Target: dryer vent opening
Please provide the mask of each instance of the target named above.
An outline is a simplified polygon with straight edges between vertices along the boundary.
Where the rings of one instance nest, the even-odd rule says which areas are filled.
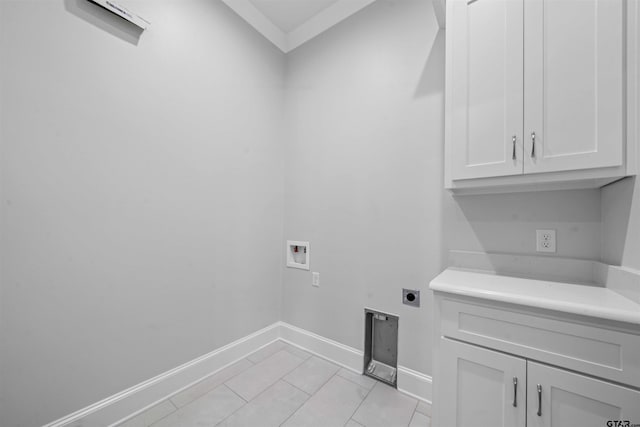
[[[398,343],[398,317],[390,314],[365,309],[365,343],[364,374],[397,388],[397,365]]]

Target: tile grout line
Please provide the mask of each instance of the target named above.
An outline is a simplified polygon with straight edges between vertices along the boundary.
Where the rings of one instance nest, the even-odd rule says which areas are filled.
[[[297,386],[291,383],[283,377],[280,380],[300,391],[304,393],[308,396],[310,397],[314,395],[316,393],[310,394],[308,393]]]
[[[299,367],[305,360],[290,353],[288,354],[295,358],[300,359],[300,363],[299,363],[279,377],[271,384],[262,391],[252,399],[248,401],[243,398],[247,403],[256,398],[260,394],[269,388],[279,380],[283,379],[283,377],[287,375],[291,372]],[[286,350],[280,349],[279,351],[271,355],[265,359],[260,362],[255,364],[249,368],[237,374],[236,376],[241,374],[247,371],[252,368],[257,366],[262,363],[279,353]],[[234,378],[229,378],[223,383],[225,386],[227,382]],[[228,386],[230,389],[232,388]]]
[[[143,415],[143,420],[145,427],[150,427],[167,417],[179,410],[179,408],[172,402],[170,398],[169,398],[155,406],[142,413],[138,416],[148,413],[151,409],[160,405],[164,402],[167,401],[174,408],[171,412],[149,424],[144,420],[144,416]]]
[[[338,371],[331,376],[311,395],[307,394],[304,390],[302,390],[293,384],[289,383],[290,382],[283,378],[281,379],[295,388],[303,392],[309,396],[309,398],[280,424],[279,426],[282,426],[294,415],[314,396],[334,377],[336,376],[340,369],[338,369]],[[310,358],[314,356],[312,354],[309,358],[305,359],[305,361],[310,359]]]
[[[411,425],[415,416],[417,412],[415,409],[410,419],[408,426],[412,426]]]
[[[369,395],[377,385],[378,384],[374,384],[367,392],[362,399],[356,408],[351,414],[345,423],[345,425],[349,422],[360,408]],[[350,381],[346,378],[345,378],[340,375],[336,374],[337,375],[344,380],[361,387],[364,388],[360,384],[356,384],[354,381]],[[357,420],[352,420],[359,424]]]
[[[228,389],[234,394],[244,401],[246,405],[249,401],[241,396],[230,387],[225,384],[227,383],[224,383],[220,386],[223,386]],[[216,387],[216,389],[218,388],[220,387]]]
[[[295,355],[293,356],[301,357],[296,354],[291,350],[295,350],[306,354],[308,356],[304,357],[305,361],[309,359],[315,355],[301,348],[296,347],[284,341],[280,341],[285,344],[284,350],[288,351],[289,353]]]
[[[340,371],[340,367],[330,362],[332,365],[338,367],[337,371],[332,374],[326,381],[322,383],[314,393],[310,394],[288,381],[285,377],[287,375],[292,372],[293,372],[293,370],[284,376],[283,375],[282,380],[299,390],[310,396],[310,397],[314,395],[332,379]],[[312,356],[306,359],[303,363],[309,360],[313,357],[314,357],[312,354]],[[302,364],[297,367],[294,370],[299,368]]]
[[[416,400],[416,403],[414,407],[412,415],[407,426],[408,427],[410,426],[414,416],[417,411],[417,408],[420,402],[416,399],[413,400]]]
[[[237,361],[223,369],[206,375],[196,382],[189,387],[177,393],[175,393],[168,399],[178,410],[182,408],[173,402],[173,398],[186,392],[187,391],[192,389],[224,371],[224,370],[228,369],[246,359],[251,365],[237,373],[224,380],[218,384],[201,395],[181,407],[185,407],[189,405],[202,397],[225,383],[233,378],[249,369],[255,364],[249,360],[246,357]]]
[[[428,417],[429,418],[431,418],[431,414],[428,414],[424,412],[418,410],[419,407],[421,402],[419,401],[417,406],[416,408],[416,412],[417,412]],[[430,407],[432,407],[432,404],[429,404]]]
[[[222,423],[241,409],[267,391],[272,387],[279,381],[283,381],[304,393],[305,395],[310,396],[310,395],[287,381],[283,378],[287,375],[292,372],[305,362],[306,359],[303,359],[289,352],[288,353],[292,356],[297,358],[301,360],[301,362],[285,373],[281,376],[273,383],[266,388],[251,399],[247,401],[236,393],[232,388],[226,385],[226,382],[222,384],[228,388],[235,394],[239,396],[246,403],[215,425],[218,425]],[[282,348],[275,353],[270,355],[266,358],[259,362],[254,364],[253,366],[257,366],[258,364],[263,362],[278,353],[282,351],[286,351],[286,349]],[[300,406],[302,406],[307,402],[306,401]],[[246,370],[241,372],[245,372]]]
[[[170,413],[159,419],[147,427],[151,427],[176,412],[188,407],[205,396],[206,395],[221,386],[225,386],[235,394],[238,395],[232,389],[226,386],[225,382],[246,371],[249,367],[245,369],[230,377],[221,383],[191,401],[183,406],[179,407],[172,401],[173,397],[177,396],[177,394],[166,400],[170,402],[176,409]],[[197,386],[215,375],[220,372],[215,372],[205,377],[199,381],[195,384],[179,393],[180,394]],[[240,359],[237,363],[241,362],[243,360],[249,360],[245,358],[244,359]],[[244,401],[246,402],[240,395],[239,397]],[[250,360],[252,366],[254,365]],[[144,413],[149,412],[148,411],[142,412]]]
[[[246,356],[247,361],[248,360],[254,365],[258,364],[268,359],[279,352],[283,350],[284,350],[284,345],[283,347],[279,347],[276,351],[270,354],[269,354],[261,360],[255,362],[248,358],[266,349],[269,345],[273,345],[277,342],[282,342],[280,341],[274,341],[274,342],[266,346],[261,349]]]
[[[333,375],[318,388],[313,394],[307,396],[309,396],[309,397],[306,401],[282,422],[279,426],[282,426],[294,415],[314,396],[334,377],[337,373]],[[306,395],[305,391],[290,383],[283,378],[283,382],[284,381],[291,385],[295,388],[305,393]]]
[[[157,424],[164,419],[173,414],[179,410],[173,402],[171,402],[171,399],[167,399],[176,409],[168,414],[155,421],[147,426],[147,424],[145,421],[144,424],[145,426],[150,427]],[[141,414],[144,414],[148,412],[149,410],[146,411]],[[144,421],[144,416],[143,419]]]
[[[249,402],[245,400],[240,396],[238,395],[245,403],[227,416],[214,425],[217,426],[221,424],[227,420],[229,418],[248,405]],[[227,384],[222,384],[229,389],[235,394],[237,395],[238,394],[229,387],[225,385]]]
[[[304,405],[308,399],[311,395],[289,383],[285,380],[281,378],[271,385],[266,389],[257,395],[252,399],[251,400],[246,402],[246,404],[239,408],[237,410],[230,414],[218,423],[215,425],[218,425],[222,423],[229,418],[246,406],[255,400],[260,396],[268,391],[278,383],[278,381],[282,381],[289,385],[290,385],[303,393],[307,396],[307,399],[300,406]]]
[[[363,388],[365,388],[369,390],[369,391],[373,389],[374,388],[376,384],[369,388],[350,379],[346,377],[339,375],[340,370],[339,372],[334,375],[340,376],[341,378],[346,380]],[[365,375],[363,374],[359,374],[363,376]],[[377,381],[376,380],[372,380],[375,381],[377,384]],[[344,369],[343,367],[342,369]],[[367,378],[369,378],[368,376]]]
[[[354,412],[353,410],[353,412],[349,418],[349,419],[353,419],[353,417],[360,408],[369,395],[373,390],[375,388],[379,385],[376,382],[367,392],[367,393],[358,406]],[[358,420],[352,420],[359,424]],[[348,419],[347,422],[349,422]]]
[[[304,407],[307,402],[314,396],[312,394],[307,400],[291,414],[281,423],[280,422],[279,427],[281,427],[303,407]]]
[[[354,423],[358,426],[365,427],[367,427],[354,420],[352,419],[354,418],[349,418],[346,423],[345,423],[343,427],[347,427],[345,426],[350,422]]]

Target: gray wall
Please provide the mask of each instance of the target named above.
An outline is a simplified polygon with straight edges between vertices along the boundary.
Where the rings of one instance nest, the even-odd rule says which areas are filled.
[[[400,288],[405,287],[427,290],[428,281],[443,268],[443,134],[444,34],[439,32],[430,2],[421,0],[385,1],[380,0],[287,56],[287,76],[286,117],[288,125],[285,204],[285,238],[311,241],[311,269],[320,272],[321,287],[312,289],[310,273],[299,270],[285,269],[283,295],[283,320],[361,350],[363,338],[363,307],[370,307],[400,315],[400,363],[417,370],[430,372],[429,309],[415,310],[402,307]]]
[[[128,3],[153,25],[139,38],[118,20],[109,19],[84,0],[0,0],[0,288],[1,426],[35,425],[69,413],[281,319],[356,348],[362,348],[364,306],[400,314],[400,364],[431,374],[429,281],[445,267],[448,249],[535,254],[535,228],[558,229],[558,255],[598,260],[601,234],[600,191],[590,190],[453,198],[443,190],[443,129],[444,33],[438,30],[429,0],[380,0],[285,57],[216,0],[159,0]],[[321,273],[321,288],[312,288],[310,272],[283,268],[284,239],[310,240],[312,269]],[[425,291],[422,309],[405,308],[399,301],[402,286]]]
[[[452,198],[443,188],[443,135],[444,33],[439,32],[429,0],[380,0],[287,56],[285,109],[288,133],[286,155],[285,239],[311,241],[311,270],[320,272],[321,286],[313,289],[309,272],[285,268],[283,288],[283,320],[356,348],[363,348],[363,307],[369,307],[400,315],[400,364],[424,373],[431,374],[431,298],[427,290],[429,281],[446,266],[446,252],[451,249],[527,254],[535,254],[535,228],[557,228],[559,256],[599,260],[600,228],[600,190],[529,193]],[[404,286],[425,291],[421,310],[401,305],[401,290]]]
[[[603,236],[602,253],[603,261],[610,264],[628,267],[633,269],[640,270],[640,186],[637,182],[637,178],[627,178],[602,188],[602,232]]]
[[[157,0],[126,3],[153,24],[139,39],[123,22],[83,0],[0,1],[0,49],[1,293],[1,389],[0,426],[38,426],[127,388],[279,320],[280,305],[283,174],[282,113],[283,55],[217,0]]]
[[[557,252],[551,256],[596,260],[600,260],[600,239],[601,225],[600,192],[599,188],[589,190],[559,191],[448,197],[448,202],[445,208],[445,227],[447,231],[447,246],[451,249],[457,249],[496,253],[542,255],[536,253],[535,229],[555,229],[557,233]]]

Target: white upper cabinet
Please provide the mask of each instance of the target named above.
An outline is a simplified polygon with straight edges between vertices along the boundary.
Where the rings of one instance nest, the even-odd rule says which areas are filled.
[[[452,3],[453,25],[449,27],[447,36],[452,38],[453,67],[452,72],[453,120],[457,125],[452,128],[452,137],[455,142],[452,153],[455,178],[472,178],[521,174],[523,169],[522,144],[523,114],[523,0],[500,1],[490,0],[478,0],[469,4],[465,1]]]
[[[638,120],[637,103],[638,34],[637,29],[638,5],[636,0],[448,0],[447,5],[446,162],[446,187],[455,190],[507,191],[511,190],[596,187],[637,172],[636,138],[631,130]]]
[[[525,5],[525,66],[524,71],[525,93],[525,173],[533,173],[619,166],[623,165],[625,84],[624,79],[624,0],[526,0]]]

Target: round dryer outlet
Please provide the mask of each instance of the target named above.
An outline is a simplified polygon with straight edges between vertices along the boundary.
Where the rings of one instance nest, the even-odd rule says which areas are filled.
[[[403,289],[403,304],[415,307],[420,307],[420,290]]]

